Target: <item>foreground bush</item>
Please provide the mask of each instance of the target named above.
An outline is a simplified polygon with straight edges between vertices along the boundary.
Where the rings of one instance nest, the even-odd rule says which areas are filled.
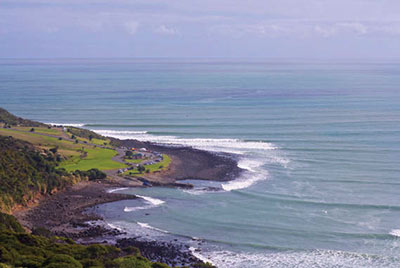
[[[70,268],[100,267],[109,268],[122,268],[126,267],[149,268],[168,268],[166,264],[154,263],[141,256],[138,249],[129,248],[125,251],[110,245],[95,244],[87,246],[76,244],[69,239],[58,237],[45,237],[26,233],[23,228],[13,216],[0,213],[0,268],[7,267],[23,267]]]

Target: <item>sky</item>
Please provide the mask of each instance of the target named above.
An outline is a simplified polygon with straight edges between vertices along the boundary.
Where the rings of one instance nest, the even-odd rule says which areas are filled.
[[[134,57],[237,58],[288,58],[345,59],[380,58],[387,59],[400,58],[400,0],[203,0],[171,0],[167,1],[155,0],[0,0],[0,58],[89,58]]]

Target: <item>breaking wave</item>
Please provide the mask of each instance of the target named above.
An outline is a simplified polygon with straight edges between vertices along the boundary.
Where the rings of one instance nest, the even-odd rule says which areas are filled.
[[[237,139],[222,139],[200,138],[181,138],[174,136],[161,136],[149,134],[147,131],[127,131],[105,130],[92,130],[102,135],[122,139],[136,139],[142,141],[146,141],[158,143],[162,144],[166,144],[188,146],[192,147],[211,151],[241,154],[249,150],[274,150],[278,148],[271,143],[259,141],[248,141]]]
[[[238,139],[212,138],[184,138],[173,136],[164,136],[154,135],[146,131],[110,130],[92,130],[102,135],[122,139],[134,139],[142,141],[147,141],[162,144],[178,146],[186,146],[214,152],[232,153],[240,156],[238,164],[239,167],[246,171],[241,176],[235,180],[222,184],[221,188],[226,191],[238,190],[249,187],[257,182],[268,178],[268,171],[262,167],[266,164],[278,164],[286,168],[290,161],[279,154],[278,149],[274,144],[262,141],[250,141]],[[198,191],[191,191],[192,194],[201,194],[204,192]]]
[[[315,250],[311,251],[267,253],[236,253],[228,251],[220,251],[205,253],[201,253],[203,259],[210,259],[213,264],[221,268],[233,268],[237,267],[243,268],[252,267],[275,267],[279,268],[294,267],[302,268],[315,267],[362,267],[366,268],[385,267],[399,267],[400,259],[398,258],[376,255],[348,252],[329,250]]]
[[[393,236],[400,237],[400,229],[395,229],[391,230],[389,234]]]
[[[124,190],[129,189],[126,187],[122,187],[124,188],[118,188],[107,190],[107,193],[111,193]]]
[[[44,124],[51,125],[64,126],[79,127],[83,127],[86,125],[82,123],[57,123],[49,122]]]
[[[229,191],[242,189],[247,188],[259,181],[268,179],[268,170],[260,168],[266,163],[264,161],[247,159],[243,159],[238,162],[238,167],[246,170],[238,179],[222,184],[221,186],[225,191]]]
[[[157,228],[152,226],[147,223],[145,223],[137,222],[138,225],[144,228],[153,230],[164,233],[169,233],[168,231]]]
[[[146,205],[145,206],[131,207],[126,207],[124,208],[124,212],[131,212],[139,210],[148,209],[156,207],[161,205],[165,203],[165,201],[158,199],[145,196],[138,195],[136,196],[144,200],[145,200]]]

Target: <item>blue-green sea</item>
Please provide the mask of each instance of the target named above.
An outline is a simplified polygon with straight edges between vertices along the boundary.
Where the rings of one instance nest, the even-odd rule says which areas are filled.
[[[186,145],[211,151],[232,153],[245,172],[232,182],[195,182],[195,189],[189,190],[166,188],[122,189],[121,192],[141,195],[141,199],[105,204],[98,208],[108,224],[148,239],[178,240],[200,249],[196,254],[220,267],[400,267],[400,61],[356,60],[337,61],[214,59],[59,59],[55,60],[0,60],[0,106],[22,117],[49,123],[76,124],[103,134],[120,138],[131,138],[168,144]],[[219,191],[203,190],[208,186],[218,187]]]

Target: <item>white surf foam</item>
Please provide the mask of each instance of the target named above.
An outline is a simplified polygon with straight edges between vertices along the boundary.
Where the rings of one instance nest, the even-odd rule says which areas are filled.
[[[110,227],[110,228],[115,229],[119,231],[121,231],[123,230],[119,227],[113,224],[109,223],[106,224]]]
[[[201,254],[201,253],[195,250],[197,249],[193,247],[189,247],[190,252],[197,258],[206,263],[211,263],[209,264],[215,265],[212,261]]]
[[[126,187],[122,188],[118,188],[107,190],[107,193],[111,193],[124,190],[129,189]]]
[[[124,212],[131,212],[139,210],[148,209],[156,207],[161,205],[165,203],[165,201],[158,199],[150,197],[138,195],[135,195],[138,197],[144,200],[145,200],[146,206],[130,207],[126,207],[124,208]]]
[[[49,125],[66,126],[77,127],[81,127],[85,126],[85,124],[79,123],[56,123],[51,122],[47,123],[44,123]]]
[[[261,180],[265,180],[269,173],[264,169],[260,167],[268,163],[279,164],[286,168],[289,162],[289,160],[283,157],[276,151],[277,147],[272,143],[257,141],[246,141],[238,139],[218,139],[196,138],[191,139],[187,138],[181,138],[173,136],[159,136],[150,134],[145,131],[129,131],[107,130],[93,130],[100,134],[121,139],[136,139],[142,141],[146,141],[163,144],[185,146],[216,152],[220,152],[231,153],[241,155],[238,166],[248,171],[244,173],[241,177],[233,181],[220,185],[225,191],[229,191],[246,188]],[[196,191],[187,191],[191,194],[202,194],[202,192]],[[253,159],[249,159],[250,155]]]
[[[157,228],[152,226],[147,223],[145,223],[137,222],[138,225],[144,228],[145,228],[157,231],[164,233],[169,233],[168,231]]]
[[[236,253],[228,251],[223,251],[206,253],[202,253],[203,255],[207,255],[206,259],[210,259],[215,266],[222,268],[275,267],[277,268],[296,267],[300,268],[317,267],[363,267],[367,268],[384,267],[398,267],[399,259],[397,258],[382,256],[340,251],[328,250],[316,250],[312,251],[292,252],[267,253],[263,254],[259,253]]]
[[[156,206],[158,206],[165,203],[165,201],[158,199],[150,197],[138,195],[135,196],[142,198],[143,199],[150,204]]]
[[[179,138],[175,136],[161,136],[149,134],[145,131],[127,131],[105,130],[92,130],[98,133],[105,136],[109,136],[121,139],[136,139],[142,141],[146,141],[158,143],[167,144],[189,146],[200,149],[203,149],[213,151],[242,154],[244,151],[253,150],[274,150],[277,148],[271,143],[266,142],[250,141],[245,141],[238,139],[218,139],[196,138],[192,139],[184,138]]]
[[[261,166],[265,164],[265,162],[258,160],[244,159],[240,159],[237,166],[248,171],[241,175],[238,179],[222,184],[221,186],[225,191],[229,191],[242,189],[247,188],[259,181],[268,179],[268,174],[267,170],[261,168]]]
[[[130,135],[141,134],[145,134],[149,132],[145,131],[126,131],[108,130],[92,130],[98,133],[106,136],[117,135]]]
[[[400,237],[400,229],[395,229],[391,230],[389,234],[397,237]]]

